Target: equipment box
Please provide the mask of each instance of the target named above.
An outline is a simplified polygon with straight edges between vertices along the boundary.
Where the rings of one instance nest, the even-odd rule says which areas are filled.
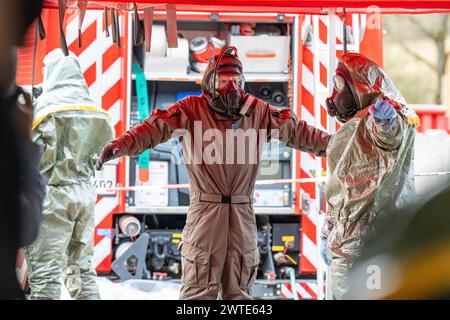
[[[230,36],[229,45],[237,47],[239,57],[241,60],[244,68],[244,72],[249,73],[288,73],[288,62],[290,43],[290,36],[256,35],[258,36]]]
[[[155,25],[152,29],[152,35],[151,52],[145,52],[145,45],[141,44],[134,49],[138,54],[138,56],[145,56],[144,71],[147,73],[154,76],[159,75],[168,75],[172,76],[175,75],[182,76],[188,74],[189,64],[189,44],[187,39],[178,38],[178,48],[169,48],[168,46],[165,28],[163,25]]]

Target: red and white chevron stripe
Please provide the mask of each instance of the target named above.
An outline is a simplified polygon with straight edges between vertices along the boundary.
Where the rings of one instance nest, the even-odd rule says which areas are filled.
[[[317,75],[315,72],[315,36],[313,39],[312,46],[303,45],[301,49],[303,58],[301,69],[301,75],[302,79],[301,88],[301,95],[300,118],[311,125],[317,126],[315,103]],[[317,218],[316,210],[311,210],[307,213],[302,211],[301,220],[301,234],[300,273],[316,273],[318,265],[317,246],[316,234]],[[316,163],[318,158],[311,154],[302,152],[299,159],[300,173],[300,178],[314,178],[313,174],[316,169]],[[301,183],[299,196],[308,194],[312,200],[316,199],[316,184],[312,182],[310,183]],[[303,21],[303,28],[313,28],[313,20],[314,16],[306,15]],[[312,29],[313,37],[317,31]]]
[[[112,41],[112,37],[106,37],[103,11],[95,10],[87,10],[82,28],[82,47],[78,49],[78,16],[75,11],[67,17],[66,36],[69,49],[79,57],[80,64],[89,88],[91,97],[97,105],[108,111],[111,117],[117,137],[124,132],[125,126],[126,99],[127,95],[126,86],[127,63],[126,58],[127,44],[125,34],[127,19],[125,15],[120,16],[121,33],[122,37],[121,42],[123,48],[118,48]],[[114,197],[98,197],[95,209],[95,230],[94,241],[95,245],[93,262],[98,272],[109,272],[111,268],[112,254],[113,214],[119,212],[121,205],[120,199],[118,195]],[[117,175],[118,185],[123,184],[124,177]],[[119,166],[125,166],[123,162],[119,162]]]
[[[281,297],[287,299],[294,299],[296,294],[298,299],[317,299],[318,295],[318,287],[316,283],[310,282],[296,282],[293,290],[291,283],[288,282],[281,285]]]

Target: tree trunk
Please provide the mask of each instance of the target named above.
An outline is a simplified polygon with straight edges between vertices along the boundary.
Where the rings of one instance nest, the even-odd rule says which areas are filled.
[[[437,85],[435,99],[434,99],[436,104],[442,104],[442,101],[443,79],[445,75],[445,70],[447,57],[445,47],[445,42],[436,42],[438,53],[438,57],[437,70],[438,68],[437,77]]]
[[[438,79],[437,83],[438,87],[436,88],[435,103],[438,104],[442,104],[442,100],[443,80],[445,75],[447,59],[446,46],[446,41],[447,31],[449,19],[449,15],[447,14],[442,17],[441,23],[441,28],[435,38],[435,42],[437,49],[438,58],[437,63],[437,75]]]

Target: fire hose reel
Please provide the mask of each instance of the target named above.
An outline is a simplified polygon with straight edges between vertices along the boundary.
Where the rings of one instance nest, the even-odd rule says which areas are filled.
[[[134,216],[124,215],[126,216],[122,216],[119,220],[119,227],[122,233],[127,236],[132,237],[136,237],[140,234],[141,230],[141,224],[139,220],[135,217]]]

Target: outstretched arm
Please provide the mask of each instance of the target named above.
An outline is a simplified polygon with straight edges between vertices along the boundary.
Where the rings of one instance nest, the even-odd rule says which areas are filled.
[[[125,155],[133,156],[141,153],[147,149],[152,148],[161,143],[165,142],[171,138],[174,131],[178,129],[185,129],[189,120],[186,110],[186,106],[179,102],[170,106],[167,110],[155,109],[147,119],[140,124],[131,129],[107,145],[101,152],[96,164],[97,171],[101,168],[103,163],[119,157]]]
[[[326,149],[331,136],[325,132],[321,130],[309,125],[303,120],[298,121],[294,113],[289,109],[279,109],[272,106],[268,105],[267,110],[268,126],[267,126],[270,138],[277,138],[282,141],[288,146],[305,152],[313,153],[318,156],[326,156]],[[272,130],[276,130],[273,133]]]

